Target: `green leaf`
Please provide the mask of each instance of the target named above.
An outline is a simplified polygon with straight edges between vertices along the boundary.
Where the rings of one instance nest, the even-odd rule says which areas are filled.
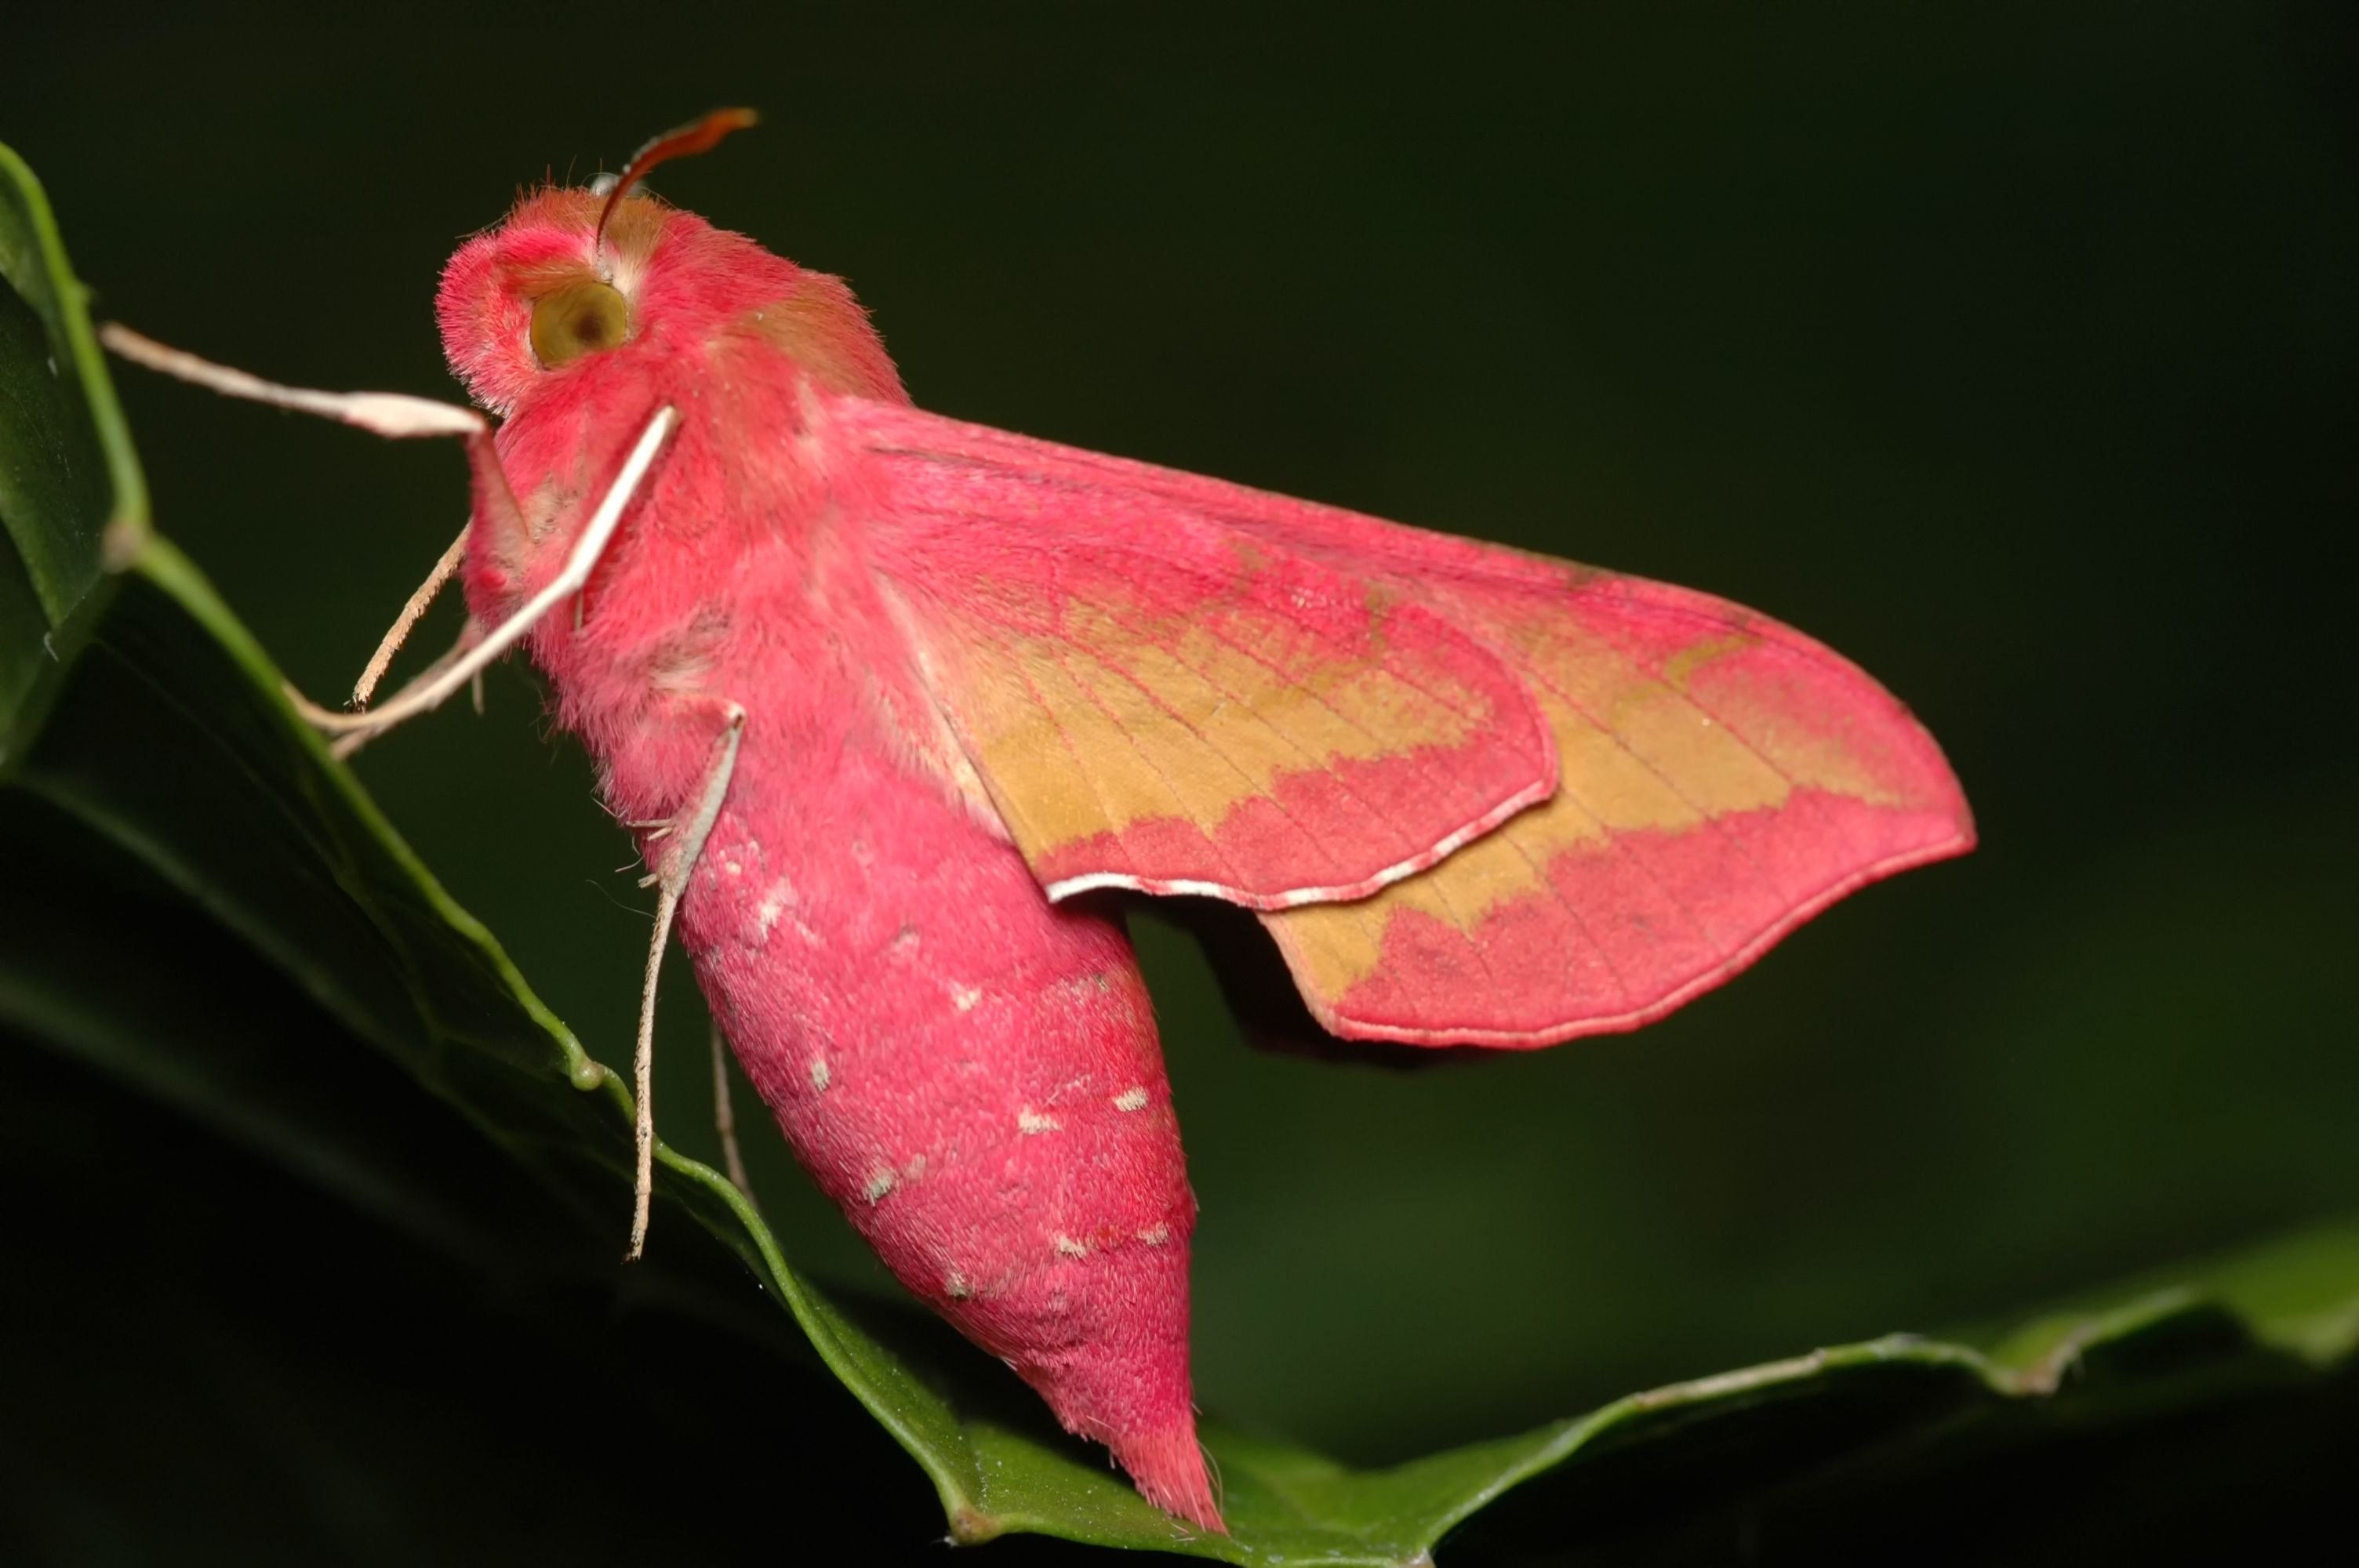
[[[629,1188],[630,1106],[623,1087],[539,1001],[489,933],[454,904],[283,697],[281,675],[187,559],[147,529],[138,470],[40,191],[17,160],[0,152],[0,514],[14,549],[0,572],[0,847],[22,868],[0,899],[0,1020],[127,1083],[392,1226],[484,1270],[591,1271],[618,1246]],[[1528,1433],[1368,1472],[1209,1422],[1234,1537],[1197,1539],[1138,1498],[1093,1450],[1063,1437],[998,1364],[904,1310],[832,1295],[793,1272],[763,1221],[715,1172],[667,1148],[659,1152],[660,1236],[699,1229],[718,1249],[668,1245],[639,1287],[739,1328],[757,1346],[783,1340],[756,1291],[777,1301],[818,1359],[925,1470],[960,1541],[1025,1531],[1245,1563],[1397,1563],[1424,1561],[1446,1534],[1516,1487],[1524,1511],[1554,1507],[1538,1538],[1560,1548],[1612,1526],[1599,1498],[1669,1494],[1690,1511],[1762,1493],[1839,1459],[1932,1454],[1961,1432],[2029,1444],[2059,1422],[2083,1426],[2300,1382],[2348,1361],[2359,1335],[2359,1228],[2327,1231],[2081,1303],[2003,1335],[1876,1339],[1650,1390]],[[234,936],[334,1024],[332,1038],[298,1027],[188,932],[187,919]],[[128,966],[158,977],[144,991],[112,982]]]
[[[104,579],[104,555],[132,551],[147,528],[144,483],[54,222],[40,188],[12,149],[0,146],[0,524],[14,549],[0,559],[0,767],[5,767],[46,676],[70,651],[72,628]]]

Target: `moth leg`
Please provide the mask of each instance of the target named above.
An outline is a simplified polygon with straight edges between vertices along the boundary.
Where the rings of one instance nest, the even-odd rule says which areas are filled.
[[[354,685],[351,702],[356,707],[365,707],[408,635],[463,560],[469,531],[463,527],[418,589],[414,590],[391,626],[386,632]]]
[[[226,395],[326,417],[396,438],[438,436],[468,437],[490,431],[489,420],[473,409],[408,395],[387,393],[337,393],[283,385],[161,343],[115,322],[102,323],[96,333],[105,347],[125,359]]]
[[[456,435],[464,441],[475,485],[478,514],[493,532],[495,546],[514,556],[527,542],[526,526],[496,451],[491,422],[473,409],[402,394],[329,392],[277,384],[158,342],[115,322],[101,324],[97,336],[111,351],[136,363],[227,395],[332,419],[392,438]],[[354,705],[364,705],[405,637],[461,563],[470,531],[462,531],[407,604],[373,654],[354,689]],[[289,696],[307,718],[327,712],[290,691]],[[341,727],[383,729],[399,720],[380,719],[374,725]],[[442,699],[439,696],[409,712],[422,711]]]
[[[679,422],[678,410],[665,405],[649,420],[555,577],[508,619],[488,631],[473,647],[434,677],[413,686],[381,708],[364,713],[339,713],[321,708],[290,690],[288,694],[302,717],[318,728],[334,734],[383,730],[434,708],[502,655],[556,606],[581,591],[620,523],[620,519],[648,472],[660,448]]]
[[[635,1206],[626,1261],[641,1257],[650,1219],[653,1170],[652,1054],[655,1007],[660,967],[678,905],[723,803],[735,763],[746,715],[741,705],[726,703],[724,727],[688,816],[674,818],[664,849],[648,880],[658,888],[658,901],[645,977],[634,1061],[635,1134]]]
[[[755,1198],[737,1140],[732,1092],[727,1069],[728,1048],[717,1021],[710,1029],[713,1080],[715,1126],[721,1141],[726,1172],[734,1186],[752,1204]]]
[[[482,624],[471,617],[451,645],[401,688],[401,695],[434,677],[466,653],[483,634]],[[330,750],[339,759],[348,759],[383,730],[357,730],[336,737],[331,743]],[[484,709],[481,678],[479,671],[473,690],[475,712],[480,716]]]

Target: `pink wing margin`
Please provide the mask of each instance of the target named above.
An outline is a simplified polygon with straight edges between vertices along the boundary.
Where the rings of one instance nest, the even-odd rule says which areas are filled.
[[[1474,758],[1543,756],[1553,773],[1538,792],[1514,790],[1512,764],[1485,780],[1491,805],[1475,811],[1462,793],[1408,832],[1430,837],[1421,855],[1383,834],[1384,875],[1255,896],[1256,848],[1220,880],[1137,875],[1138,863],[1060,883],[1034,860],[1053,893],[1083,884],[1213,893],[1260,910],[1316,1020],[1343,1038],[1521,1048],[1640,1026],[1734,976],[1796,926],[1868,881],[1970,849],[1974,832],[1963,795],[1934,741],[1900,703],[1850,662],[1788,626],[1712,597],[879,404],[848,405],[849,434],[885,468],[873,514],[886,574],[912,586],[937,573],[1033,604],[1098,594],[1154,567],[1124,552],[1183,553],[1190,588],[1165,609],[1219,602],[1223,561],[1299,582],[1358,584],[1359,600],[1414,608],[1495,658],[1538,715],[1545,748],[1487,741]],[[1388,805],[1442,782],[1467,756],[1412,746],[1394,766]],[[1011,605],[993,616],[944,610],[943,644],[992,641],[1017,612]],[[1352,797],[1335,794],[1300,816],[1331,835],[1354,822]],[[1419,648],[1462,650],[1411,617]],[[963,673],[1004,680],[987,657]],[[961,693],[940,692],[958,726]]]

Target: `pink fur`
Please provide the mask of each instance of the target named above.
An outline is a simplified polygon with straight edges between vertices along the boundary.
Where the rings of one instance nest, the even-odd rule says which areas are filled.
[[[1647,1022],[1737,972],[1798,922],[1871,879],[1970,847],[1966,804],[1930,736],[1865,674],[1803,635],[1723,600],[925,415],[910,406],[867,319],[842,285],[643,196],[622,200],[598,248],[594,196],[548,190],[452,258],[438,302],[451,365],[492,409],[521,525],[480,497],[463,577],[473,614],[495,623],[551,579],[632,445],[663,406],[681,419],[577,605],[540,622],[527,643],[622,818],[662,823],[690,807],[731,702],[747,713],[735,775],[681,903],[680,929],[718,1021],[802,1161],[910,1288],[1036,1386],[1069,1429],[1108,1444],[1149,1499],[1205,1529],[1223,1529],[1195,1437],[1188,1365],[1188,1254],[1194,1211],[1147,993],[1119,925],[1047,894],[1098,886],[1213,892],[1262,911],[1321,1022],[1343,1036],[1520,1048]],[[622,344],[543,369],[527,338],[534,298],[594,276],[625,294],[632,329]],[[1188,805],[1161,815],[1106,807],[1107,778]],[[1321,919],[1368,921],[1359,968]],[[1274,713],[1344,741],[1301,745]],[[1397,878],[1425,903],[1363,898]]]
[[[909,1287],[1037,1387],[1069,1429],[1110,1445],[1151,1500],[1206,1529],[1222,1528],[1195,1438],[1188,1368],[1187,1258],[1195,1213],[1146,989],[1118,924],[1051,905],[1015,849],[982,825],[948,775],[940,723],[872,573],[861,517],[863,460],[832,437],[831,405],[855,391],[901,395],[881,345],[842,285],[643,198],[610,232],[621,274],[636,273],[633,338],[619,349],[543,372],[527,346],[530,293],[592,272],[590,197],[558,191],[527,200],[504,226],[466,244],[447,270],[438,307],[451,363],[479,398],[506,415],[498,447],[533,535],[518,546],[478,528],[464,576],[473,612],[496,622],[554,573],[575,531],[656,408],[669,403],[685,420],[583,597],[581,617],[550,616],[528,644],[555,687],[558,718],[589,746],[609,805],[625,820],[661,821],[684,809],[708,761],[723,700],[748,711],[737,773],[682,903],[681,933],[723,1029],[805,1164]],[[803,334],[799,355],[781,348],[780,317]]]

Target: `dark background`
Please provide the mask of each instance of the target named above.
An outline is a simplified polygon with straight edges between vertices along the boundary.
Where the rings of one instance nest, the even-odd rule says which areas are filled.
[[[765,125],[657,178],[665,196],[856,285],[922,405],[946,413],[1712,589],[1805,627],[1875,671],[1941,737],[1977,810],[1984,848],[1840,905],[1743,979],[1642,1034],[1411,1075],[1260,1055],[1241,1045],[1185,939],[1142,925],[1203,1215],[1196,1255],[1198,1395],[1208,1410],[1367,1463],[1521,1427],[1653,1383],[1900,1328],[1944,1330],[2359,1208],[2359,1054],[2351,1051],[2359,914],[2348,528],[2359,493],[2359,188],[2352,29],[2331,5],[2223,4],[1444,9],[1396,24],[1359,9],[963,8],[898,17],[823,6],[573,7],[502,21],[491,6],[348,32],[247,14],[179,29],[0,27],[0,132],[41,175],[99,314],[286,381],[451,395],[429,309],[440,262],[527,183],[615,168],[646,135],[722,103],[758,105]],[[208,397],[118,372],[163,530],[186,548],[305,689],[336,694],[465,514],[462,459]],[[531,676],[503,670],[482,722],[451,711],[373,747],[358,766],[396,823],[597,1054],[626,1056],[647,907],[571,741],[546,744]],[[763,1128],[756,1175],[791,1258],[833,1278],[883,1278]],[[702,1020],[683,967],[666,996],[667,1135],[701,1150]]]

